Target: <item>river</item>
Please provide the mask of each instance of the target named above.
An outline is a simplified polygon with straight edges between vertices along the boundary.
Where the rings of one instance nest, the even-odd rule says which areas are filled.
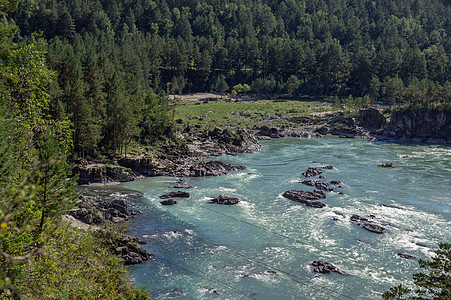
[[[264,148],[257,153],[217,158],[234,164],[245,165],[249,169],[218,177],[191,178],[186,182],[197,187],[188,191],[192,196],[188,199],[177,199],[178,204],[173,206],[161,206],[158,196],[175,189],[167,187],[176,182],[176,178],[162,177],[146,178],[115,187],[95,188],[91,192],[102,193],[111,197],[127,197],[132,208],[140,210],[143,214],[130,221],[130,233],[144,238],[148,243],[144,248],[154,254],[155,260],[129,268],[134,284],[151,289],[151,299],[380,299],[381,293],[398,284],[411,281],[412,274],[420,271],[417,259],[405,259],[398,256],[401,251],[426,260],[440,242],[451,242],[451,146],[399,143],[383,143],[329,137],[322,139],[298,139],[290,138],[262,141]],[[333,169],[324,171],[324,181],[339,180],[342,187],[326,193],[328,198],[321,200],[328,206],[322,209],[305,206],[280,196],[287,190],[313,190],[313,188],[299,183],[303,172],[309,167],[319,167],[332,164]],[[373,233],[351,223],[349,217],[354,214],[362,216],[375,215],[378,223],[386,228],[384,235]],[[309,265],[314,260],[328,261],[350,275],[315,274]],[[238,197],[242,202],[234,206],[210,204],[208,200],[221,194]],[[391,169],[376,167],[385,161],[397,166]]]

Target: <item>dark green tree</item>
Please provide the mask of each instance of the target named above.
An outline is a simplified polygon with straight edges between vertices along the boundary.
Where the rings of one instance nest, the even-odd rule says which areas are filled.
[[[69,178],[72,168],[67,162],[65,156],[61,154],[58,142],[54,136],[50,134],[45,134],[38,140],[37,147],[35,166],[32,183],[36,186],[36,197],[35,201],[40,213],[40,219],[38,227],[39,232],[43,231],[44,227],[47,222],[59,217],[75,205],[75,201],[77,197],[75,191],[78,185],[76,177]]]

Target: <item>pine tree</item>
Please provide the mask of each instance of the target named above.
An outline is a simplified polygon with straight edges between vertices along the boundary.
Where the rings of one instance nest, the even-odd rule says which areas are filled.
[[[36,187],[36,200],[37,206],[40,212],[40,219],[38,229],[42,233],[46,222],[59,217],[75,205],[75,201],[77,197],[75,191],[78,185],[76,177],[68,178],[71,173],[72,167],[66,161],[66,157],[61,154],[58,142],[54,136],[50,134],[44,134],[37,143],[37,149],[35,165],[35,169],[33,173],[33,182]]]

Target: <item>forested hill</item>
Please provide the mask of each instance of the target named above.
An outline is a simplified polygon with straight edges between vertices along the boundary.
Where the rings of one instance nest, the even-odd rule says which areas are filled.
[[[381,0],[377,1],[363,0],[243,0],[155,0],[77,0],[67,1],[45,0],[22,0],[14,16],[23,36],[42,30],[50,45],[50,60],[52,67],[60,71],[60,87],[77,77],[75,65],[81,65],[83,82],[93,85],[100,75],[110,68],[119,73],[128,90],[145,89],[150,86],[156,89],[169,89],[174,92],[203,91],[214,89],[225,91],[237,84],[248,83],[255,92],[286,92],[290,82],[293,90],[302,94],[362,96],[369,93],[376,98],[391,98],[393,92],[380,87],[394,86],[400,88],[426,80],[422,85],[445,84],[451,72],[449,55],[451,51],[451,8],[449,0]],[[218,78],[225,79],[227,86],[216,84]]]
[[[410,102],[415,103],[450,102],[451,6],[449,0],[303,0],[154,0],[74,0],[68,1],[46,0],[21,0],[17,10],[8,14],[19,27],[15,42],[26,41],[32,33],[41,31],[47,42],[47,65],[57,72],[57,80],[51,84],[51,112],[56,119],[68,116],[74,124],[74,141],[76,149],[82,157],[85,151],[92,153],[101,144],[114,151],[128,144],[132,137],[141,136],[142,143],[151,143],[153,137],[170,134],[168,103],[155,97],[154,92],[182,93],[199,91],[238,92],[249,90],[254,93],[284,93],[292,95],[316,95],[365,97],[364,101],[389,103]]]

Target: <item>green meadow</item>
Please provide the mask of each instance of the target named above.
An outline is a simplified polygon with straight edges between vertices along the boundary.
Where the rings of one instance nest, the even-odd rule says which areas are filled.
[[[190,101],[181,101],[176,108],[174,116],[174,120],[182,120],[181,124],[197,125],[203,128],[218,126],[220,127],[237,126],[247,128],[271,124],[281,126],[287,126],[295,124],[289,120],[295,117],[306,116],[315,113],[326,112],[332,110],[331,103],[319,101],[281,100],[258,100],[256,101],[239,101],[235,102],[223,101],[194,102]]]

